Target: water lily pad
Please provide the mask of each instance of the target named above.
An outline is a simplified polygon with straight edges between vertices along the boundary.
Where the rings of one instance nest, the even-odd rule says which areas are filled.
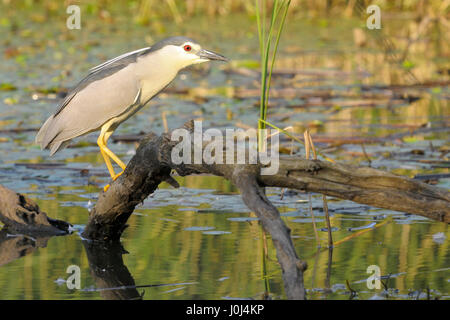
[[[1,83],[0,86],[0,91],[12,91],[17,90],[17,87],[10,83]]]
[[[313,223],[312,218],[297,218],[299,219],[295,219],[291,220],[292,222],[301,223]],[[315,222],[317,223],[318,222],[323,222],[324,220],[319,218],[315,218]]]
[[[218,231],[205,231],[201,233],[211,235],[216,235],[231,234],[231,232],[225,231],[220,231],[216,230]]]
[[[373,222],[369,224],[364,226],[351,228],[348,228],[348,231],[355,231],[359,230],[368,229],[375,227],[376,223],[374,222]]]
[[[193,227],[188,227],[183,230],[188,231],[202,231],[211,230],[215,229],[215,227],[207,226],[191,226]]]
[[[328,232],[328,228],[320,228],[319,230],[323,232]],[[333,232],[334,232],[339,230],[340,229],[336,227],[332,227],[331,230]]]
[[[438,244],[443,244],[445,242],[446,238],[445,234],[443,232],[439,232],[435,234],[433,234],[432,238],[433,236],[433,241]]]
[[[231,221],[242,222],[252,221],[259,220],[259,218],[253,217],[235,217],[233,218],[228,218],[227,220]]]

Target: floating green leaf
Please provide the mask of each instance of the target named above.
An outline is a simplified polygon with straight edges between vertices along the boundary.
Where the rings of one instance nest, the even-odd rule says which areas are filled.
[[[17,90],[17,87],[10,83],[1,83],[0,86],[0,91],[13,91]]]

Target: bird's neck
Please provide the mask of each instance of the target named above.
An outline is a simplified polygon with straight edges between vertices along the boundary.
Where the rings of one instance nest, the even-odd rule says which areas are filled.
[[[142,97],[142,101],[147,101],[157,94],[174,80],[179,70],[178,66],[174,66],[168,59],[157,52],[156,52],[138,58],[135,68],[135,70],[137,77],[141,83]]]

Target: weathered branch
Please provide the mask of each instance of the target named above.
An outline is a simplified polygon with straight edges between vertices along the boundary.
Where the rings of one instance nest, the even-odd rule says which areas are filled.
[[[150,133],[142,141],[135,155],[131,160],[124,173],[114,182],[106,193],[101,193],[98,202],[90,214],[89,222],[84,232],[84,236],[91,239],[115,240],[119,238],[128,218],[137,204],[142,202],[150,193],[154,192],[162,181],[177,184],[170,176],[171,170],[175,170],[181,175],[207,173],[225,177],[235,183],[234,175],[236,171],[252,174],[256,172],[255,178],[260,187],[268,186],[283,187],[319,193],[387,209],[422,215],[446,223],[450,222],[450,195],[448,191],[411,179],[371,168],[351,166],[320,161],[312,161],[293,156],[280,158],[279,171],[274,175],[259,175],[262,165],[208,164],[174,164],[171,159],[171,151],[177,142],[171,141],[169,133],[159,136]],[[184,127],[192,131],[192,124],[188,123]]]
[[[411,179],[371,168],[352,166],[321,161],[306,160],[295,156],[280,157],[278,174],[272,175],[259,175],[262,165],[210,164],[173,164],[171,157],[171,151],[178,142],[171,141],[170,133],[160,136],[151,133],[143,139],[135,155],[131,160],[124,173],[114,182],[106,193],[101,193],[98,202],[90,214],[90,219],[84,233],[85,237],[92,239],[117,239],[125,227],[125,223],[137,204],[143,201],[150,193],[154,192],[162,180],[177,185],[170,175],[171,170],[176,170],[181,176],[204,173],[223,176],[239,186],[239,182],[235,177],[237,173],[254,177],[259,187],[269,186],[284,187],[332,196],[382,208],[420,215],[446,223],[450,223],[450,193],[446,190]],[[248,191],[240,187],[245,202]],[[184,128],[192,131],[192,123],[187,123]]]
[[[419,215],[443,222],[450,223],[450,193],[444,189],[429,185],[416,180],[367,167],[359,167],[321,161],[316,162],[321,168],[313,173],[303,170],[302,160],[297,157],[280,158],[280,171],[274,176],[260,176],[259,180],[262,185],[296,189],[323,194],[381,208]]]

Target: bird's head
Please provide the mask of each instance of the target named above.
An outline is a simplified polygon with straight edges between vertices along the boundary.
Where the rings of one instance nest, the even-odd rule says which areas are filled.
[[[157,51],[169,60],[171,64],[176,65],[180,70],[188,66],[214,60],[221,61],[228,61],[228,59],[221,55],[211,51],[204,49],[195,41],[186,37],[170,37],[158,42],[151,47],[151,51]]]

